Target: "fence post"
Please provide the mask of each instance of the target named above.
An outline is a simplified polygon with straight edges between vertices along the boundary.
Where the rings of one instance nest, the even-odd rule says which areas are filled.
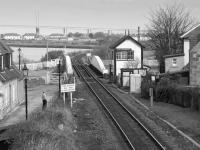
[[[65,107],[65,91],[63,94],[64,105]]]
[[[150,106],[153,107],[153,88],[151,88],[153,87],[149,88],[149,92],[150,100]]]
[[[71,109],[73,107],[72,94],[72,92],[70,92],[70,99]]]

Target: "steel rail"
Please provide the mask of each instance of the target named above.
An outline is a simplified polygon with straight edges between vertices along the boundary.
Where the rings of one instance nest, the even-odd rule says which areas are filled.
[[[127,142],[129,147],[133,150],[135,150],[135,149],[130,140],[123,129],[122,128],[115,118],[106,106],[101,99],[96,93],[91,86],[87,81],[85,77],[83,75],[79,70],[77,66],[75,65],[74,65],[82,77],[82,78],[85,82],[86,84],[89,88],[99,101],[108,114],[111,118],[115,124],[116,126],[119,130]]]
[[[107,89],[95,76],[92,72],[88,70],[88,67],[87,69],[84,65],[84,67],[87,71],[91,73],[91,75],[94,79],[95,80],[102,86],[107,93],[111,95],[122,108],[131,116],[131,118],[135,120],[140,126],[141,127],[143,128],[146,133],[150,136],[157,145],[158,146],[163,150],[166,150],[166,147],[161,144],[149,130],[141,123],[142,122],[138,120],[130,111],[131,110],[127,110],[129,109],[127,108],[113,95],[110,91],[110,90]]]

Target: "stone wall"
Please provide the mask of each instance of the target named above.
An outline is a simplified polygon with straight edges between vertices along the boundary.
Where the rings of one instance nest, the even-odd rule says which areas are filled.
[[[180,71],[184,66],[184,56],[180,56],[176,57],[173,57],[165,58],[165,72],[171,72]],[[177,61],[176,65],[173,65],[172,60],[175,58]]]
[[[191,51],[190,56],[190,85],[199,86],[200,86],[200,48],[199,51]]]

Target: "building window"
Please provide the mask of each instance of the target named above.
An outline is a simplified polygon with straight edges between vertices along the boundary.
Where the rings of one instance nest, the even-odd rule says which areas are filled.
[[[120,54],[121,55],[120,51],[119,53],[118,51],[116,54],[116,60],[120,60],[121,58]]]
[[[177,58],[173,58],[172,61],[172,66],[177,66]]]
[[[126,60],[127,58],[127,51],[122,51],[121,54],[121,58],[122,60]]]
[[[134,52],[132,51],[118,51],[120,52],[116,52],[116,60],[133,60],[134,58]]]
[[[127,56],[128,60],[134,60],[134,51],[128,51],[128,58]]]
[[[11,56],[9,55],[12,55],[8,53],[4,55],[3,60],[4,67],[9,69],[11,65],[10,62],[11,64],[10,58],[11,60]]]
[[[114,51],[111,51],[111,59],[114,59]]]

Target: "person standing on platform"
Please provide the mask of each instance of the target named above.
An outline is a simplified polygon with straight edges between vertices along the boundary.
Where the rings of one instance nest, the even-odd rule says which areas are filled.
[[[42,99],[43,105],[42,106],[42,110],[45,110],[47,106],[47,100],[46,93],[44,91],[42,94]]]

